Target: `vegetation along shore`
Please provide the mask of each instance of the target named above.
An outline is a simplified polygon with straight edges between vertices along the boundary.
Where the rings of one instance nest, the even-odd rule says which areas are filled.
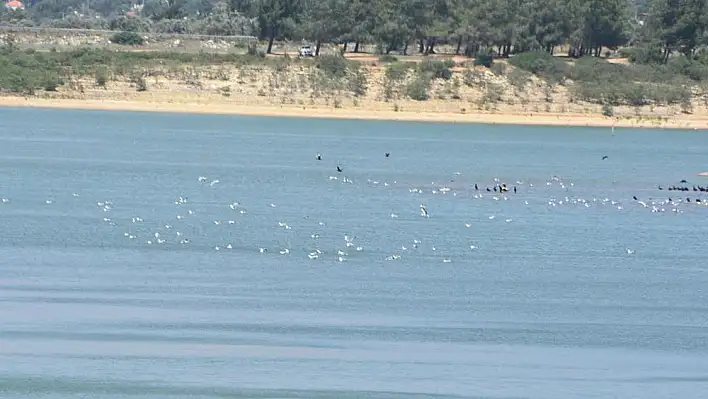
[[[134,5],[130,2],[40,0],[26,5],[15,1],[0,12],[0,106],[20,106],[323,117],[562,125],[707,128],[708,124],[708,55],[705,51],[708,8],[702,1],[687,4],[657,0],[641,1],[619,0],[524,1],[518,0],[353,0],[236,0],[228,2],[163,0]]]

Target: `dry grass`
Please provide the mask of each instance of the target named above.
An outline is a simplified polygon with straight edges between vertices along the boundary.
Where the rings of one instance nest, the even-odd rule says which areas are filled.
[[[391,96],[386,94],[385,67],[377,59],[362,69],[368,83],[365,95],[357,96],[341,81],[326,78],[315,67],[301,63],[284,64],[278,68],[263,65],[225,66],[176,66],[157,68],[143,72],[148,91],[137,91],[132,78],[117,76],[107,83],[106,88],[98,87],[94,77],[86,76],[71,81],[54,93],[41,93],[40,98],[25,102],[32,105],[61,106],[61,101],[81,108],[81,104],[110,104],[106,108],[139,108],[191,112],[278,114],[312,116],[365,117],[389,119],[416,119],[500,123],[531,123],[584,125],[653,126],[703,128],[708,127],[708,112],[702,107],[695,107],[693,115],[682,114],[677,107],[615,107],[615,118],[604,118],[600,105],[573,102],[566,87],[549,85],[533,76],[523,88],[513,85],[507,75],[497,75],[485,68],[456,67],[450,80],[437,79],[432,82],[428,101],[415,101],[400,94]],[[6,97],[1,101],[6,105],[19,105],[18,101]],[[411,76],[399,84],[404,85],[410,83]]]

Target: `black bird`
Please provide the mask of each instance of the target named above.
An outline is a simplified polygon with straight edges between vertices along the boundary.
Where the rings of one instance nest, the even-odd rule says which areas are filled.
[[[639,199],[635,196],[633,196],[633,199],[636,201]]]
[[[343,171],[339,165],[336,167],[337,171],[337,172],[341,172]]]
[[[474,186],[476,192],[478,189],[478,185],[476,184]]]
[[[517,188],[515,185],[513,190],[515,194],[516,192],[517,194]]]
[[[660,190],[662,190],[664,189],[660,186],[658,186],[659,191]]]
[[[322,160],[322,158],[320,154],[318,153],[316,156],[316,159],[319,160],[317,161]]]
[[[386,152],[385,155],[385,157],[390,157],[390,153],[388,152]]]
[[[602,157],[602,160],[608,159],[608,155],[607,157],[606,155]]]
[[[681,180],[680,183],[689,183],[685,180]]]

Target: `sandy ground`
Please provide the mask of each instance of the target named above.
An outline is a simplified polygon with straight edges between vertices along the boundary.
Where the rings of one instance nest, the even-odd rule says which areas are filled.
[[[527,125],[570,126],[668,128],[708,129],[708,116],[700,116],[688,115],[684,117],[661,122],[624,118],[609,118],[598,115],[538,113],[527,113],[521,114],[498,112],[471,111],[464,113],[405,111],[396,111],[368,106],[348,109],[314,106],[282,105],[250,105],[216,101],[196,102],[151,101],[146,99],[115,100],[101,99],[53,99],[15,96],[0,96],[0,107],[23,107],[69,109],[127,111],[207,114],[221,114],[278,117],[299,117],[322,118],[378,120],[420,121],[439,122]]]

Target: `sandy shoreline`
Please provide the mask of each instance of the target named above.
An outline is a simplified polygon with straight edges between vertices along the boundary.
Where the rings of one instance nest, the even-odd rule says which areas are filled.
[[[63,109],[121,111],[156,112],[194,114],[234,115],[251,116],[321,118],[367,120],[416,121],[451,123],[473,123],[515,125],[530,125],[592,127],[670,128],[679,129],[708,129],[708,117],[703,117],[690,115],[680,118],[665,120],[630,118],[609,118],[598,115],[540,113],[517,114],[498,112],[479,112],[475,111],[463,113],[431,112],[411,112],[376,109],[372,107],[339,109],[331,107],[272,105],[258,105],[254,106],[224,102],[193,103],[133,100],[126,101],[91,99],[47,99],[31,97],[9,96],[0,96],[0,107],[21,107]]]

